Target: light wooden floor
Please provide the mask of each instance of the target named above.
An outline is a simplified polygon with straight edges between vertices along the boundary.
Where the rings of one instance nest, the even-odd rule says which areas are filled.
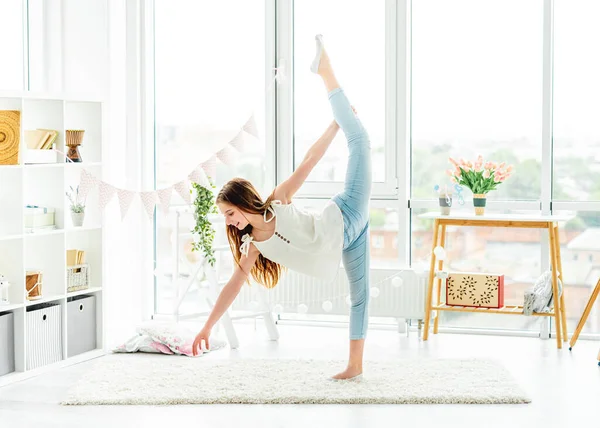
[[[99,406],[63,407],[58,404],[70,385],[90,367],[91,361],[0,388],[0,428],[32,427],[36,428],[57,427],[65,428],[122,427],[243,427],[247,428],[294,427],[312,428],[319,427],[478,427],[486,425],[490,427],[567,427],[588,419],[584,426],[597,426],[600,401],[600,371],[596,359],[599,342],[579,340],[573,351],[556,350],[556,341],[498,336],[440,334],[425,342],[418,340],[414,332],[408,337],[392,331],[370,330],[365,359],[400,357],[499,357],[534,400],[530,405],[273,405],[152,406]],[[237,351],[220,350],[202,358],[283,358],[300,357],[330,359],[345,359],[347,350],[346,328],[280,325],[281,340],[277,343],[269,341],[261,324],[256,331],[251,323],[237,326],[242,346]]]

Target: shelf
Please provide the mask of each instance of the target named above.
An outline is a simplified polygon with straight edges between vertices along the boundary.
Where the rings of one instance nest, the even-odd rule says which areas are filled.
[[[63,164],[68,168],[85,167],[94,167],[101,166],[103,162],[80,162],[76,163],[72,162],[68,162]]]
[[[5,312],[10,311],[15,309],[19,309],[23,307],[24,306],[23,303],[16,303],[18,304],[0,305],[0,312]]]
[[[67,293],[66,297],[72,297],[80,295],[95,293],[102,291],[102,287],[90,287],[90,288],[83,290],[72,292]]]
[[[58,162],[54,163],[47,163],[29,164],[7,165],[0,165],[0,169],[4,169],[17,170],[25,168],[26,169],[32,169],[55,168],[60,168],[64,167],[68,168],[89,167],[97,167],[102,166],[102,162],[82,162],[78,163],[68,162]]]
[[[64,233],[64,229],[56,229],[54,230],[42,231],[31,233],[24,233],[23,236],[26,237],[36,237],[52,235],[59,235]]]
[[[458,210],[449,215],[443,215],[439,212],[429,212],[418,215],[418,218],[427,219],[433,219],[451,221],[467,221],[484,222],[488,221],[501,222],[547,222],[568,221],[572,219],[573,215],[553,215],[531,214],[501,214],[491,213],[480,216],[468,211],[462,211]]]
[[[13,234],[15,235],[10,235],[0,236],[0,241],[5,241],[19,239],[23,237],[23,234]]]
[[[432,310],[458,312],[490,313],[495,314],[500,314],[523,315],[523,306],[505,306],[497,309],[495,308],[481,308],[458,306],[449,306],[445,304],[431,306]],[[554,311],[549,313],[532,313],[531,316],[554,316]]]
[[[26,308],[27,307],[35,305],[42,303],[46,303],[64,299],[66,295],[53,295],[45,297],[34,301],[30,301],[28,300],[25,304]]]
[[[85,169],[99,178],[105,167],[102,162],[105,143],[104,102],[100,99],[82,99],[61,94],[0,91],[0,109],[21,111],[20,131],[21,149],[20,163],[16,165],[0,165],[0,272],[9,280],[8,298],[11,304],[0,306],[0,313],[14,313],[14,343],[15,373],[0,376],[0,386],[8,384],[71,364],[104,355],[106,329],[104,323],[105,318],[104,251],[103,217],[99,207],[99,190],[97,186],[91,190],[86,202],[87,210],[83,227],[74,227],[65,191],[80,184],[81,173]],[[50,304],[60,305],[63,361],[26,371],[28,358],[38,351],[49,352],[26,344],[31,337],[26,331],[33,326],[28,319],[28,310]],[[77,325],[72,323],[74,315],[69,309],[68,298],[78,299],[90,295],[95,302],[94,326],[88,328],[95,329],[96,341],[85,348],[100,348],[93,351],[67,358],[68,352],[77,353],[68,346],[78,344],[78,338],[67,337],[76,331],[67,331]],[[74,248],[84,250],[90,267],[90,288],[67,293],[66,251]],[[24,139],[25,131],[36,129],[53,129],[59,132],[54,151],[33,154],[49,157],[28,157]],[[54,208],[55,228],[30,230],[25,214],[27,205]],[[83,162],[70,162],[63,153],[67,153],[66,132],[70,129],[81,129],[86,131],[80,150]],[[43,275],[41,299],[26,301],[26,273],[30,270],[40,270]],[[24,163],[41,161],[45,163]]]
[[[69,227],[65,230],[70,233],[71,232],[77,232],[92,231],[99,230],[103,227],[100,225],[90,225],[92,226],[73,227]]]
[[[71,357],[69,357],[60,361],[37,368],[24,371],[17,371],[1,376],[0,377],[0,387],[16,382],[25,380],[43,373],[47,373],[54,370],[76,364],[86,361],[104,356],[106,353],[103,349],[99,348]]]
[[[55,163],[47,163],[27,164],[23,164],[24,168],[29,169],[33,169],[52,168],[60,168],[64,166],[66,164],[62,163],[57,163],[59,162]]]
[[[0,98],[7,98],[31,100],[49,100],[71,102],[104,103],[104,99],[95,95],[91,95],[91,97],[81,97],[74,94],[65,93],[47,92],[19,91],[3,90],[0,93]]]

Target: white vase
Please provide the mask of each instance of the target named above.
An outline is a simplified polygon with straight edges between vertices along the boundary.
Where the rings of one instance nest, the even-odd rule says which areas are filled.
[[[72,222],[74,227],[81,227],[83,224],[85,213],[85,212],[78,213],[72,212],[71,211]]]

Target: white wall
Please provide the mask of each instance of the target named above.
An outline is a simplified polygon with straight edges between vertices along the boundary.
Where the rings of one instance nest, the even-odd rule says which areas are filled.
[[[139,74],[131,58],[139,58],[139,40],[131,37],[137,30],[132,14],[139,6],[138,0],[30,0],[30,74],[31,90],[38,92],[65,93],[75,97],[96,97],[105,100],[106,108],[104,112],[105,126],[104,132],[103,179],[114,186],[136,190],[141,190],[140,167],[140,131],[138,114],[140,106],[138,94],[130,86],[138,80]],[[142,286],[153,287],[147,280],[142,280],[144,271],[140,257],[152,235],[152,228],[136,200],[123,222],[120,217],[116,195],[104,212],[105,244],[106,343],[109,349],[133,334],[136,325],[149,314],[149,302],[142,302],[141,296],[148,296],[152,293],[142,293]],[[127,149],[131,145],[135,150]]]

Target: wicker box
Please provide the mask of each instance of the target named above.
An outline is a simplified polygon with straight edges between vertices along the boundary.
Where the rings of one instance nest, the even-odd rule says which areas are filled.
[[[88,264],[78,264],[80,265],[67,266],[67,292],[73,292],[88,289],[90,286],[90,268]]]
[[[469,273],[461,273],[455,272],[449,274],[446,280],[446,304],[450,306],[484,307],[489,308],[499,308],[504,306],[504,275],[495,274]]]

